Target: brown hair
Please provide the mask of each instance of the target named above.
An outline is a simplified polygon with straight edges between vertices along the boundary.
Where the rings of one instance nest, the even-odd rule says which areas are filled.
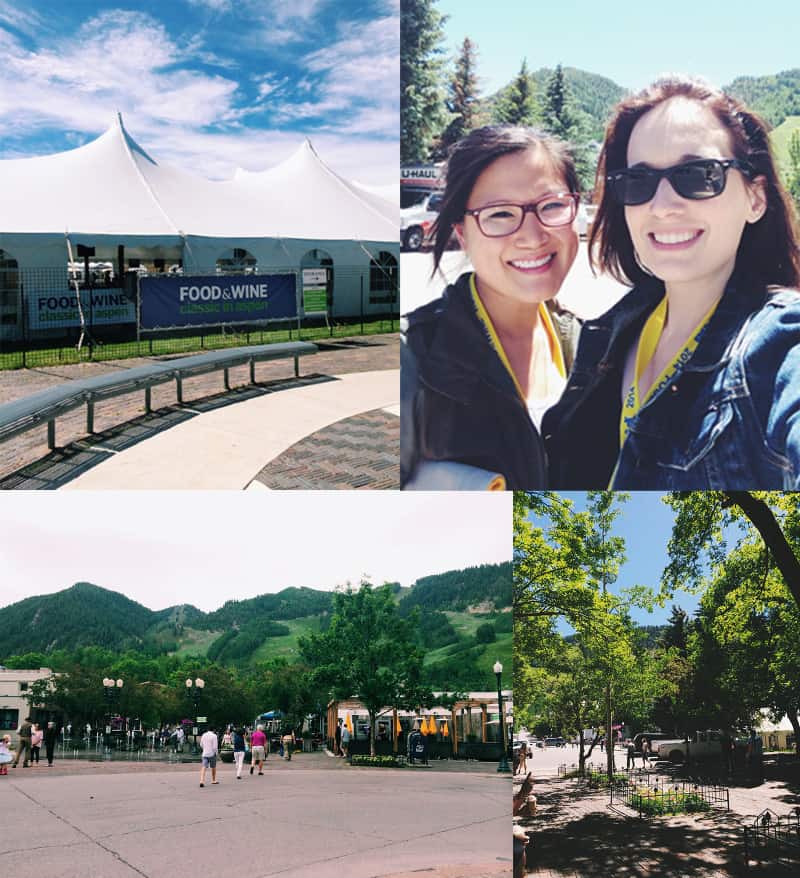
[[[573,158],[568,144],[535,128],[509,125],[491,125],[475,129],[453,146],[449,156],[445,175],[446,184],[434,230],[435,235],[433,277],[438,267],[455,225],[462,221],[471,192],[480,174],[496,160],[503,156],[533,148],[543,149],[570,192],[580,193],[580,184]]]
[[[779,179],[769,145],[766,123],[736,100],[701,80],[680,76],[670,76],[656,81],[639,93],[621,100],[609,125],[600,154],[596,180],[597,212],[588,240],[592,269],[606,272],[621,283],[637,284],[650,276],[638,262],[625,218],[623,206],[615,201],[605,182],[607,173],[627,167],[627,148],[634,126],[644,114],[665,101],[675,97],[681,97],[701,103],[709,108],[729,134],[735,159],[749,163],[754,168],[754,176],[764,176],[767,209],[761,219],[745,226],[736,256],[735,271],[742,272],[759,284],[772,284],[796,287],[800,279],[800,261],[794,208]]]

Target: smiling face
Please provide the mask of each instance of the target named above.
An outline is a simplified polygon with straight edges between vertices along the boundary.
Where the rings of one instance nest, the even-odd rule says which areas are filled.
[[[662,177],[653,198],[645,204],[625,207],[625,217],[635,249],[642,264],[666,284],[667,290],[700,284],[705,294],[720,295],[733,270],[738,246],[746,223],[759,220],[765,209],[762,177],[751,183],[736,169],[727,170],[726,187],[719,196],[702,200],[689,200],[677,194],[668,180]],[[660,170],[694,158],[733,159],[733,149],[729,134],[712,111],[701,103],[680,96],[665,101],[643,115],[633,128],[628,145],[627,158],[628,168],[641,164]]]
[[[578,247],[578,235],[575,223],[560,227],[545,227],[532,212],[525,213],[523,225],[516,233],[501,238],[488,238],[481,232],[474,217],[468,215],[456,228],[457,234],[475,269],[478,289],[486,304],[486,299],[524,305],[538,304],[555,296],[574,261]],[[494,204],[535,202],[544,196],[568,191],[568,187],[544,149],[535,147],[508,154],[496,160],[479,175],[467,202],[467,209],[477,209]]]

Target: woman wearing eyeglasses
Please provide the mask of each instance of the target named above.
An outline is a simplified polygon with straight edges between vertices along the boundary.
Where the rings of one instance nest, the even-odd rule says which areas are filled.
[[[543,429],[549,458],[549,484],[554,488],[685,489],[800,488],[800,297],[798,293],[798,248],[792,207],[778,180],[763,121],[728,96],[697,80],[670,77],[621,102],[608,129],[598,168],[600,202],[589,242],[594,266],[634,288],[603,317],[584,323],[574,367],[561,402],[544,417]]]
[[[472,132],[455,146],[448,161],[445,189],[435,230],[434,273],[454,228],[474,269],[446,288],[442,297],[408,314],[401,349],[401,483],[404,488],[540,488],[546,484],[546,461],[538,426],[544,411],[558,399],[564,386],[578,329],[576,320],[551,304],[576,256],[579,238],[574,224],[579,196],[578,178],[566,145],[526,127],[488,126]]]

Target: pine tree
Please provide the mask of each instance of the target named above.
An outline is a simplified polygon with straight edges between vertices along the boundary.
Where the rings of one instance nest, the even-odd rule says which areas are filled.
[[[467,36],[463,42],[458,56],[455,62],[455,69],[448,88],[447,109],[451,115],[451,119],[440,139],[436,149],[436,157],[444,158],[450,147],[479,125],[477,62],[477,46]]]
[[[523,59],[520,71],[499,100],[494,112],[494,121],[501,123],[520,125],[534,125],[539,121],[540,109],[535,96],[535,83],[527,68],[527,60]]]
[[[570,135],[575,124],[575,117],[572,109],[569,91],[566,83],[561,65],[559,63],[548,80],[546,88],[543,110],[543,122],[548,131],[563,139],[569,139]]]
[[[434,137],[446,124],[444,98],[441,86],[443,66],[443,51],[440,46],[444,36],[442,25],[446,18],[435,9],[435,0],[401,0],[400,105],[401,143],[401,162],[426,161]]]
[[[596,158],[588,144],[591,121],[588,115],[575,107],[570,88],[560,63],[548,79],[542,111],[542,123],[545,130],[572,145],[576,167],[583,191],[590,189],[593,183]]]

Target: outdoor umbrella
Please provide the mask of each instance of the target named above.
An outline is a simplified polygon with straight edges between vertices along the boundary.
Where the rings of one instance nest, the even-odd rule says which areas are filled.
[[[396,721],[395,726],[395,733],[398,737],[400,735],[402,731],[402,727],[400,721],[399,716],[396,715],[395,718]]]
[[[345,721],[345,725],[349,732],[353,735],[353,727],[350,712],[348,712]]]
[[[449,738],[449,729],[447,720],[445,719],[443,722],[442,733],[443,737],[447,738],[448,736]]]

